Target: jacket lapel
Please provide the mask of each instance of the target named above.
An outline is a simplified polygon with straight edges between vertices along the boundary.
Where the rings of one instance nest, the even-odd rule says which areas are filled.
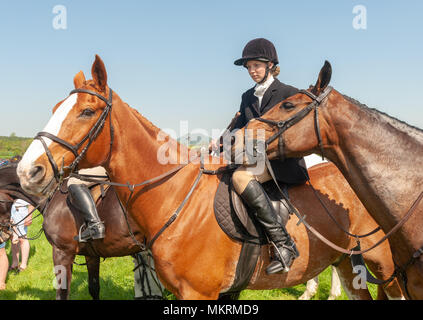
[[[251,100],[252,98],[252,104],[251,104],[253,108],[259,116],[261,115],[259,105],[259,101],[257,97],[253,94]]]
[[[260,116],[259,100],[258,99],[254,94],[254,88],[252,88],[248,96],[247,105],[251,106],[253,110],[250,111],[252,111],[254,110],[257,115]]]
[[[275,91],[277,91],[279,80],[275,79],[270,86],[266,91],[263,96],[263,97],[260,109],[260,114],[262,114],[264,110],[271,100],[272,97]]]

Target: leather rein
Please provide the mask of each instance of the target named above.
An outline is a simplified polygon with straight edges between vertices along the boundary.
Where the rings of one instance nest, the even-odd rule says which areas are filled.
[[[285,159],[283,147],[284,147],[283,138],[283,133],[288,129],[300,121],[304,118],[313,110],[315,115],[315,129],[319,147],[322,155],[322,159],[324,159],[324,155],[322,139],[320,131],[320,128],[318,112],[318,108],[324,99],[329,95],[333,88],[329,86],[318,96],[306,90],[300,90],[299,93],[303,93],[310,97],[313,101],[308,106],[292,116],[286,120],[276,121],[259,117],[254,119],[268,124],[278,127],[278,131],[270,137],[265,141],[266,147],[272,142],[278,138],[279,138],[278,143],[279,158],[283,161]]]
[[[385,234],[379,241],[369,248],[361,250],[358,238],[369,236],[381,229],[379,227],[363,236],[353,235],[341,228],[347,234],[356,238],[358,243],[357,247],[350,250],[347,250],[338,246],[329,240],[307,223],[305,219],[291,203],[282,190],[277,181],[266,152],[264,156],[270,174],[281,194],[285,199],[291,213],[295,213],[299,220],[298,224],[303,223],[305,227],[319,239],[333,249],[345,254],[351,255],[361,255],[373,249],[389,238],[395,232],[409,219],[416,209],[423,198],[423,193],[422,191],[407,212],[390,231]],[[276,121],[259,117],[254,119],[277,127],[278,131],[265,141],[265,147],[267,151],[268,145],[279,137],[278,146],[279,157],[284,161],[283,138],[283,133],[288,129],[303,119],[314,109],[314,120],[316,134],[322,158],[324,160],[324,153],[322,140],[319,123],[318,108],[326,97],[329,95],[333,88],[329,86],[318,96],[306,90],[300,90],[299,93],[303,93],[310,97],[313,101],[306,107],[286,120]],[[404,283],[406,294],[411,298],[407,288],[407,280],[406,269],[417,259],[423,254],[423,246],[416,250],[404,267],[401,267],[394,262],[395,268],[393,275],[385,281],[380,281],[380,284],[389,283],[396,277],[401,276]],[[322,201],[317,197],[326,211],[332,219],[336,222]],[[316,193],[310,181],[308,181],[311,188]],[[336,223],[339,228],[340,226]]]
[[[49,194],[49,198],[59,189],[64,180],[63,178],[65,170],[70,170],[69,177],[73,177],[90,182],[118,187],[126,187],[130,190],[130,194],[124,207],[119,199],[119,203],[124,214],[130,235],[135,243],[144,251],[150,249],[155,241],[176,219],[198,184],[203,173],[206,174],[219,174],[227,170],[235,170],[232,166],[213,171],[204,169],[203,161],[201,158],[201,166],[198,174],[191,187],[183,200],[176,210],[158,232],[153,236],[148,243],[146,238],[144,243],[140,243],[135,237],[130,226],[128,218],[127,210],[129,203],[132,198],[135,188],[143,186],[159,181],[176,173],[188,164],[180,165],[160,175],[137,184],[130,184],[129,182],[125,184],[103,180],[103,176],[97,176],[80,174],[76,173],[79,163],[86,153],[89,147],[95,140],[103,128],[107,118],[109,115],[110,129],[110,148],[108,160],[110,160],[114,138],[114,131],[111,120],[111,111],[112,107],[113,91],[109,87],[109,97],[108,99],[93,91],[82,89],[71,90],[70,95],[74,93],[85,93],[95,96],[105,102],[106,106],[97,121],[84,138],[78,144],[73,145],[62,139],[54,135],[47,132],[39,132],[34,139],[40,140],[44,147],[45,151],[53,170],[55,179],[58,183],[58,187]],[[46,137],[70,150],[74,154],[75,158],[71,164],[65,167],[63,158],[60,171],[47,145],[42,137]],[[79,154],[78,151],[88,139],[88,142]]]

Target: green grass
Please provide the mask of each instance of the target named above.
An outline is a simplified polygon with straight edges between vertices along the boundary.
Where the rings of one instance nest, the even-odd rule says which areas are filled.
[[[46,239],[44,233],[40,238],[30,241],[31,248],[28,269],[18,274],[9,273],[7,280],[7,289],[0,292],[0,300],[55,300],[55,290],[53,286],[54,277],[53,273],[52,248]],[[133,265],[132,257],[118,257],[114,258],[107,258],[100,266],[100,299],[132,300],[134,296],[133,281]],[[305,283],[291,288],[259,291],[255,290],[244,290],[241,294],[240,299],[245,300],[296,300],[305,290]],[[85,266],[74,265],[70,299],[75,300],[86,300],[92,299],[88,292],[88,274]],[[331,271],[328,267],[319,277],[320,283],[319,290],[313,300],[327,300],[330,291]],[[29,237],[36,235],[41,228],[42,217],[38,216],[29,228]],[[374,298],[376,295],[376,286],[370,285],[370,292]],[[9,255],[9,261],[11,261],[10,252],[10,240],[5,248]],[[85,262],[84,257],[77,256],[76,260],[79,264]],[[338,300],[348,300],[344,290]],[[168,299],[175,298],[169,294]]]
[[[53,270],[52,249],[43,232],[41,237],[35,240],[30,241],[31,248],[30,252],[30,256],[27,269],[18,274],[9,272],[7,279],[7,289],[4,291],[0,291],[0,299],[17,300],[51,300],[55,299],[55,290],[53,286],[54,275]],[[107,258],[100,266],[100,295],[101,299],[133,299],[134,294],[133,283],[133,266],[132,257],[118,257],[114,258]],[[75,300],[81,300],[92,299],[88,292],[88,274],[85,266],[74,265],[72,278],[70,299]],[[38,216],[29,228],[28,236],[31,237],[37,234],[41,227],[42,221],[42,217]],[[11,262],[10,249],[10,240],[6,246],[6,250],[9,254],[9,262]],[[79,263],[85,263],[84,257],[77,256],[76,261]]]

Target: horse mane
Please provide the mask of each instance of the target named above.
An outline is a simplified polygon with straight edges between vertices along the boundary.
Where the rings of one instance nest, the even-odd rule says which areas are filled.
[[[162,130],[156,126],[149,120],[142,115],[139,111],[131,107],[126,103],[125,104],[131,111],[135,116],[138,119],[145,125],[147,130],[153,133],[157,134]]]
[[[146,130],[157,137],[157,135],[161,132],[165,133],[169,140],[167,141],[171,140],[175,142],[178,147],[178,151],[180,148],[185,147],[183,144],[179,143],[176,139],[172,138],[169,134],[166,133],[161,129],[156,126],[149,120],[145,117],[137,110],[131,107],[126,103],[125,104],[134,115],[143,125]],[[187,145],[186,147],[188,150],[190,149]],[[164,143],[166,142],[165,140]]]
[[[371,108],[355,99],[348,96],[344,94],[341,95],[349,102],[359,107],[367,113],[376,118],[381,119],[383,118],[385,122],[387,122],[392,126],[403,132],[405,132],[410,135],[416,137],[419,141],[423,143],[423,130],[415,126],[409,124],[390,115],[374,108]]]

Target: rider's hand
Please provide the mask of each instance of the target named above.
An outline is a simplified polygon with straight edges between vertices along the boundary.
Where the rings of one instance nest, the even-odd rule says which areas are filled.
[[[219,146],[217,142],[217,140],[213,139],[212,139],[209,145],[209,151],[211,152],[219,150]]]

